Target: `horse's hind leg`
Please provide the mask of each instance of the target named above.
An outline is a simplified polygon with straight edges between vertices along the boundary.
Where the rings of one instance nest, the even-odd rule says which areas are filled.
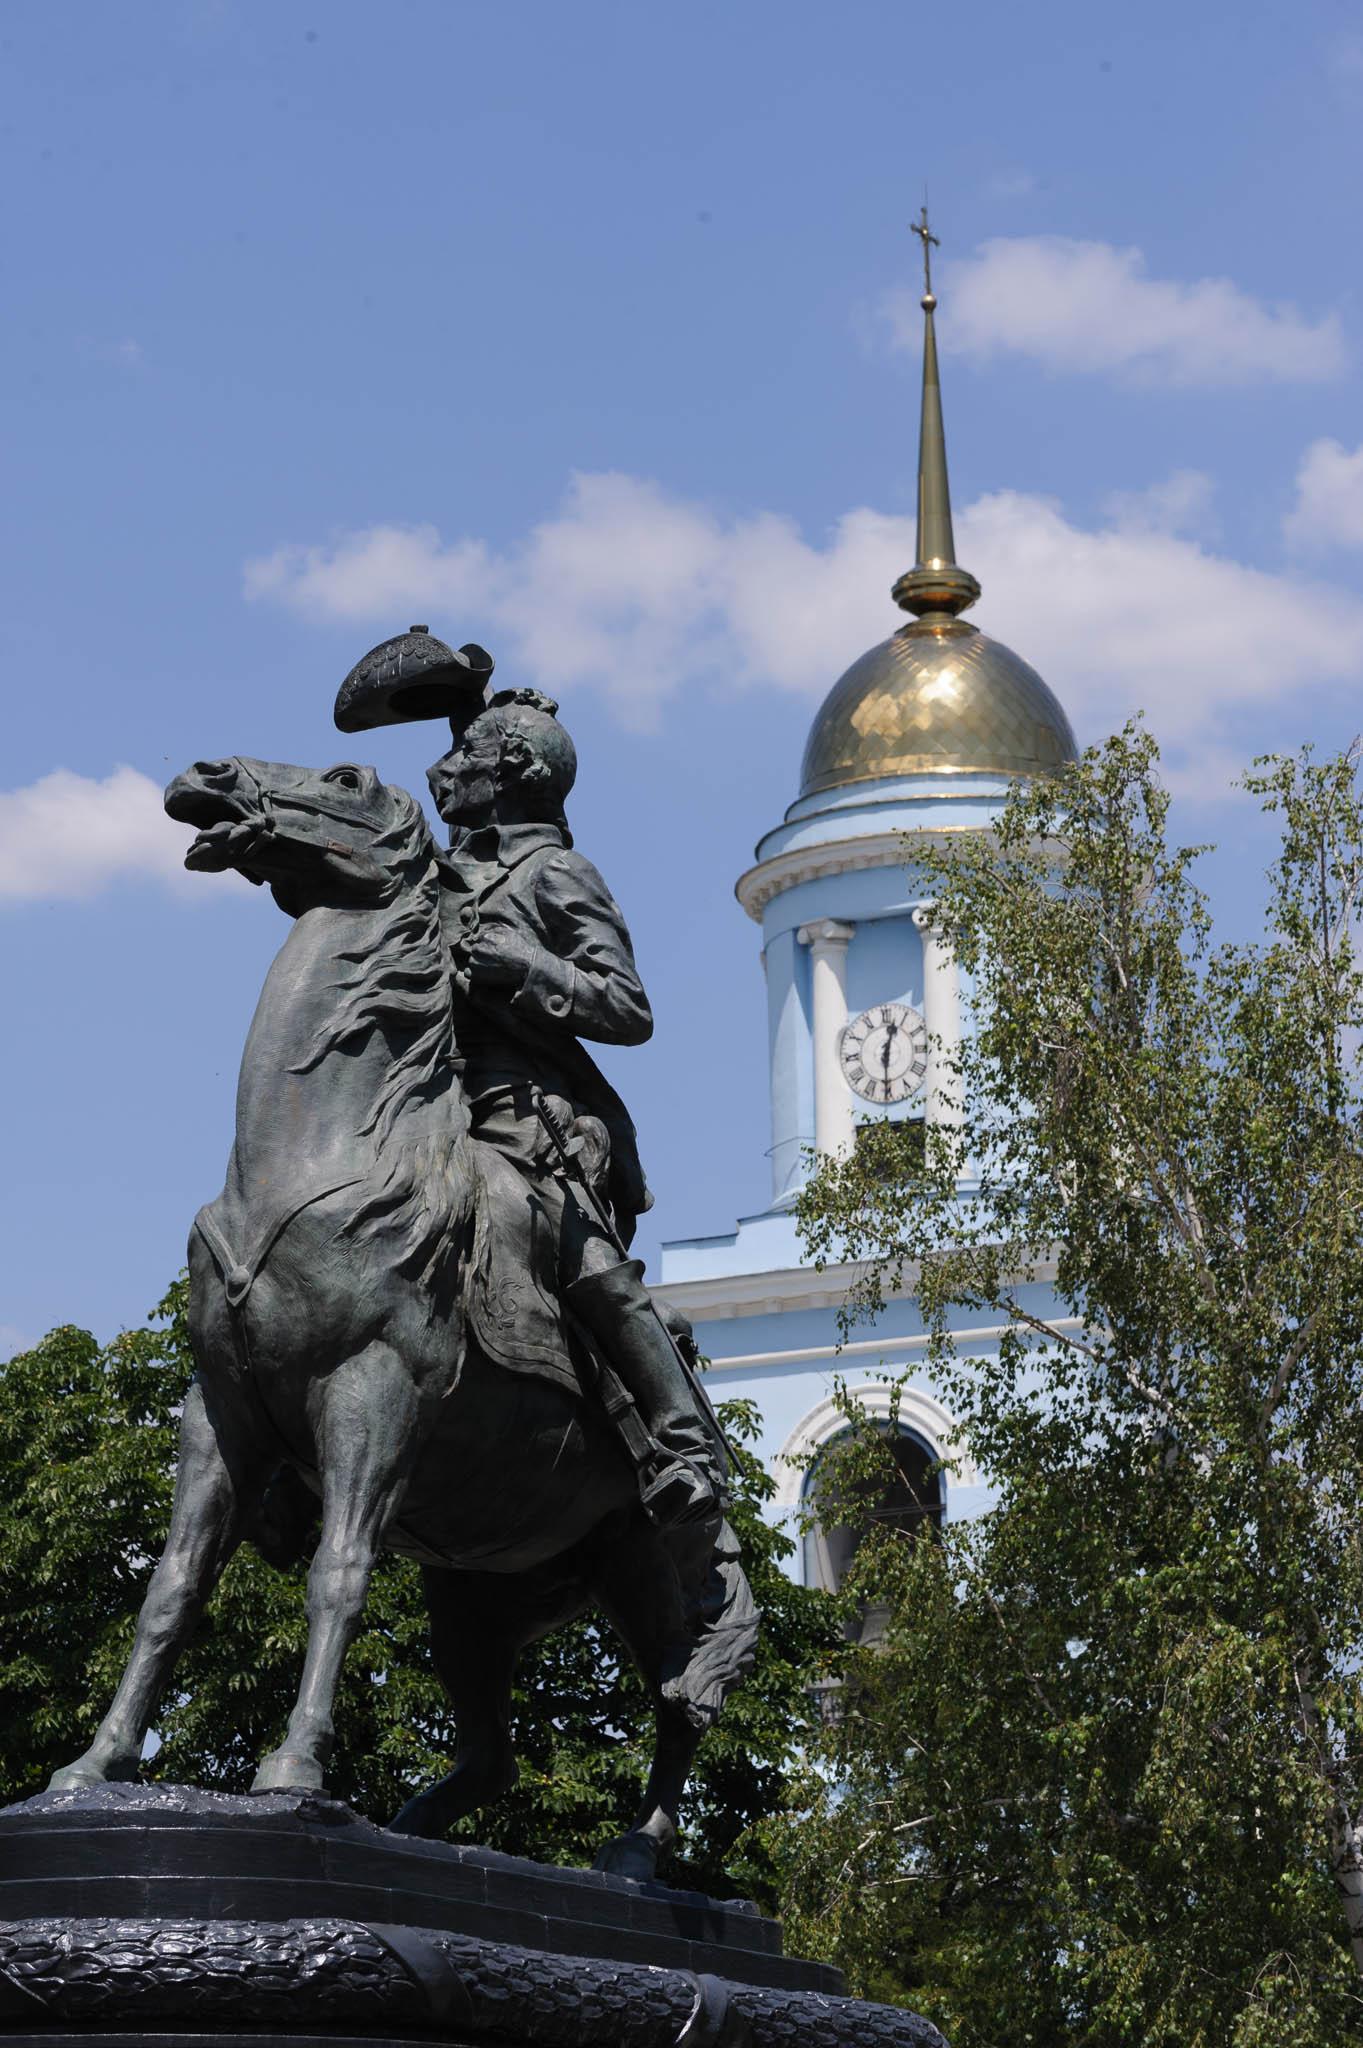
[[[58,1790],[136,1777],[144,1741],[166,1683],[208,1597],[240,1540],[244,1492],[242,1472],[233,1470],[196,1381],[186,1395],[180,1430],[178,1464],[170,1532],[142,1605],[131,1655],[113,1702],[85,1755],[52,1775],[49,1789]]]
[[[652,1695],[655,1709],[655,1744],[652,1763],[641,1803],[628,1831],[599,1851],[594,1865],[615,1875],[651,1879],[676,1843],[678,1810],[702,1731],[694,1725],[683,1709],[663,1696],[662,1683],[670,1649],[686,1636],[686,1618],[675,1570],[659,1533],[640,1513],[625,1535],[600,1546],[589,1571],[589,1586],[632,1656]]]
[[[675,1847],[678,1830],[678,1811],[702,1732],[694,1726],[681,1709],[655,1693],[655,1747],[643,1798],[628,1831],[604,1846],[594,1859],[594,1868],[642,1880],[652,1878]]]
[[[532,1577],[426,1568],[423,1573],[430,1621],[433,1663],[453,1708],[457,1729],[455,1767],[444,1777],[409,1799],[388,1826],[395,1832],[440,1840],[454,1821],[501,1796],[515,1784],[518,1772],[510,1737],[510,1711],[515,1665],[522,1647],[579,1611],[584,1601],[580,1583],[537,1586]]]
[[[389,1521],[408,1474],[417,1434],[420,1404],[410,1376],[391,1347],[375,1342],[337,1368],[324,1384],[315,1437],[322,1478],[322,1529],[309,1572],[307,1592],[308,1643],[301,1685],[282,1745],[262,1760],[251,1786],[253,1792],[323,1789],[325,1764],[334,1740],[333,1706],[344,1657],[359,1627],[371,1574]]]

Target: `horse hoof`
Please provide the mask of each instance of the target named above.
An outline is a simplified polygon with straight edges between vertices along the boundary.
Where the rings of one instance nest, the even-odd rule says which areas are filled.
[[[388,1831],[433,1840],[443,1839],[452,1824],[472,1812],[497,1800],[517,1784],[520,1768],[509,1746],[466,1760],[443,1778],[413,1795],[387,1824]]]
[[[650,1880],[655,1877],[662,1846],[650,1836],[640,1831],[632,1831],[606,1845],[594,1859],[593,1868],[616,1876],[642,1881]]]
[[[406,1802],[387,1824],[387,1832],[423,1839],[438,1840],[443,1838],[447,1823],[438,1803],[427,1794],[418,1794]]]
[[[325,1789],[323,1769],[317,1760],[284,1752],[277,1752],[260,1763],[249,1790],[254,1794],[285,1791],[323,1793]]]
[[[79,1759],[70,1765],[59,1769],[50,1776],[46,1789],[49,1793],[66,1792],[93,1788],[108,1782],[107,1773]]]

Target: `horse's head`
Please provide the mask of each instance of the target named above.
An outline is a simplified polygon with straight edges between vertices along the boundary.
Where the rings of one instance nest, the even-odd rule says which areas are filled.
[[[299,921],[282,951],[293,962],[288,974],[271,974],[253,1027],[251,1045],[275,1077],[308,1075],[336,1056],[329,1116],[333,1126],[353,1114],[356,1137],[382,1139],[410,1101],[449,1091],[448,1059],[452,1041],[449,954],[440,925],[440,875],[434,842],[420,806],[405,790],[383,784],[373,768],[344,764],[322,771],[240,757],[196,764],[169,784],[164,804],[171,817],[199,828],[185,865],[210,872],[234,868],[255,882],[268,883],[281,909]],[[377,1063],[355,1056],[366,1046],[377,1053]]]
[[[294,915],[318,902],[387,901],[434,859],[434,846],[420,808],[406,791],[383,783],[373,768],[345,763],[323,771],[244,758],[197,763],[169,783],[164,804],[169,816],[200,828],[184,859],[188,868],[212,872],[235,868],[253,881],[269,883],[282,907]]]

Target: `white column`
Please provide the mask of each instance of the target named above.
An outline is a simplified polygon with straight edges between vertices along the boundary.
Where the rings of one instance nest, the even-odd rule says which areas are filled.
[[[800,950],[794,929],[785,928],[771,938],[764,949],[763,962],[767,985],[772,1146],[772,1203],[781,1202],[803,1177],[802,1153],[807,1117],[801,1116],[801,1093],[808,1093],[809,1079],[805,1067],[811,1035],[800,992]]]
[[[839,1064],[839,1039],[847,1020],[846,983],[846,954],[855,927],[829,918],[801,926],[797,935],[800,943],[810,946],[812,961],[812,1010],[815,1122],[815,1147],[820,1154],[847,1155],[855,1144],[855,1105]]]
[[[924,962],[924,1021],[929,1041],[928,1066],[925,1081],[926,1114],[929,1124],[957,1125],[961,1122],[960,1083],[951,1068],[961,1044],[959,976],[956,960],[948,940],[933,924],[935,905],[926,902],[913,909],[912,919],[922,938]]]

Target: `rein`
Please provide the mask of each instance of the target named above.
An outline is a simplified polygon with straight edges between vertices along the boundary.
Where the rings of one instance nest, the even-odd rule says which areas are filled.
[[[276,820],[278,812],[290,809],[350,826],[358,825],[374,835],[380,828],[364,819],[357,819],[351,812],[329,805],[317,798],[299,793],[280,793],[263,785],[240,760],[237,764],[255,790],[261,822],[237,865],[247,862],[269,836],[289,838],[288,832],[278,832]],[[355,849],[345,841],[327,840],[325,846],[327,851],[338,857],[350,860],[355,859]]]
[[[254,1249],[239,1261],[219,1226],[202,1210],[195,1220],[195,1225],[222,1271],[225,1292],[229,1307],[239,1313],[270,1251],[286,1227],[305,1209],[333,1194],[361,1183],[366,1175],[351,1175],[345,1179],[305,1194],[281,1213],[259,1237]]]

